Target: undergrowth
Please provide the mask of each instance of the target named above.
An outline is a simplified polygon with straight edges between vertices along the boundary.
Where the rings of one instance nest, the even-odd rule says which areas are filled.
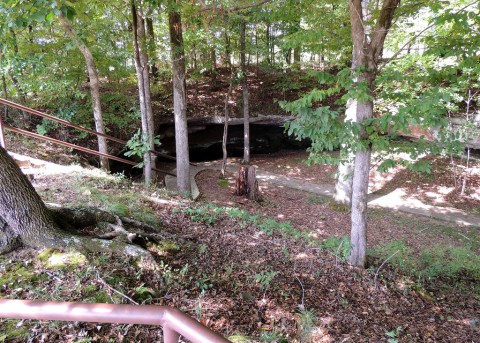
[[[378,261],[375,268],[378,268],[383,262],[388,260],[389,264],[411,278],[416,283],[423,286],[428,287],[440,281],[445,287],[457,287],[460,283],[473,285],[476,292],[480,294],[480,256],[468,246],[459,247],[447,246],[438,246],[428,249],[422,251],[419,255],[415,255],[403,241],[396,241],[371,250],[369,255]]]

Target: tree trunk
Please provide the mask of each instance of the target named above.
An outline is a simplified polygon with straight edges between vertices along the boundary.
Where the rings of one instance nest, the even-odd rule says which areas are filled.
[[[266,44],[267,58],[267,62],[268,64],[272,64],[272,61],[270,55],[270,24],[267,24],[266,29]]]
[[[185,62],[181,17],[180,13],[172,9],[169,13],[169,26],[171,46],[173,81],[174,111],[175,121],[175,135],[176,147],[177,169],[177,188],[179,193],[183,196],[189,196],[191,193],[191,187],[189,157],[188,133],[186,113],[187,106],[186,99]]]
[[[72,25],[63,14],[59,14],[59,18],[67,33],[75,42],[78,48],[84,56],[86,62],[89,79],[93,111],[96,131],[105,134],[102,111],[101,107],[100,86],[99,80],[94,60],[90,50],[86,44],[79,38]],[[108,155],[108,149],[106,137],[97,136],[99,153],[100,152]],[[109,169],[109,160],[105,157],[100,157],[101,169],[108,171]]]
[[[226,56],[228,65],[230,69],[230,74],[229,87],[227,93],[225,97],[224,110],[224,128],[222,142],[222,151],[223,155],[221,171],[221,177],[225,177],[226,166],[227,162],[228,155],[227,150],[228,132],[229,118],[229,103],[233,88],[234,76],[234,70],[233,66],[231,62],[230,45],[230,39],[227,30],[225,30]]]
[[[367,211],[368,189],[371,154],[371,147],[367,146],[365,150],[355,152],[355,157],[353,179],[352,185],[353,190],[352,195],[351,218],[352,222],[351,233],[351,243],[352,247],[349,259],[350,264],[359,267],[364,267],[366,262],[367,230]],[[359,122],[364,120],[373,116],[373,102],[359,104],[357,112],[357,118]]]
[[[53,247],[57,246],[62,239],[66,237],[59,228],[50,212],[46,207],[26,176],[22,173],[20,169],[4,148],[0,147],[0,184],[0,217],[3,221],[0,224],[0,246],[0,250],[7,248],[9,244],[16,244],[20,241],[26,245],[38,247],[38,246]]]
[[[101,221],[116,221],[110,225],[114,230],[127,234],[127,238],[132,237],[132,233],[125,230],[121,219],[107,212],[96,209],[85,208],[81,209],[67,209],[57,208],[53,210],[47,208],[27,178],[22,172],[16,163],[6,150],[0,147],[0,202],[0,254],[6,253],[24,245],[36,248],[72,248],[84,253],[94,252],[107,253],[113,252],[141,258],[142,265],[146,268],[156,269],[157,265],[150,253],[140,247],[116,240],[107,240],[81,236],[64,229],[74,229],[85,224],[89,226],[96,225]],[[126,222],[142,228],[142,223],[126,218]],[[110,235],[111,239],[120,235]],[[155,239],[156,235],[148,235]]]
[[[333,198],[334,202],[338,205],[347,208],[351,206],[352,192],[352,186],[354,171],[354,154],[347,152],[342,148],[340,155],[342,160],[338,167],[336,178],[335,192]],[[355,122],[357,121],[356,115],[357,105],[357,99],[348,99],[345,120]]]
[[[151,60],[150,67],[150,72],[154,81],[154,82],[158,82],[159,76],[159,72],[157,64],[156,51],[156,46],[154,28],[153,22],[152,18],[146,18],[146,22],[148,41],[148,50],[149,56]]]
[[[385,39],[392,22],[394,13],[401,0],[384,0],[376,22],[374,31],[366,22],[371,20],[368,6],[370,0],[350,0],[349,7],[353,47],[352,70],[358,72],[358,78],[353,82],[366,84],[368,96],[373,99],[373,91],[377,70],[377,65],[381,58]],[[355,163],[353,176],[351,241],[352,247],[349,258],[350,265],[365,268],[366,258],[367,236],[367,203],[371,150],[371,144],[368,139],[368,135],[363,128],[356,139],[363,144],[363,148],[355,151]],[[373,116],[373,100],[363,102],[353,99],[348,109],[356,112],[356,122],[361,123]],[[362,70],[357,69],[362,66]]]
[[[143,145],[151,150],[154,150],[153,142],[154,138],[153,117],[149,84],[148,59],[146,51],[145,30],[145,25],[144,20],[138,10],[134,0],[131,3],[132,19],[133,17],[134,58],[137,78],[137,82],[139,93],[139,98],[141,114],[142,137]],[[144,181],[147,186],[151,184],[153,177],[152,168],[154,164],[154,160],[150,151],[145,151],[143,156],[144,170]]]
[[[242,89],[243,116],[244,132],[244,146],[243,163],[247,164],[250,163],[250,135],[249,102],[249,97],[248,84],[246,62],[245,53],[246,55],[246,21],[242,19],[241,25],[240,48],[241,59]]]
[[[8,95],[6,79],[4,74],[2,74],[2,79],[3,97],[4,99],[8,99]],[[6,119],[8,116],[8,106],[4,105],[4,118]]]
[[[259,201],[260,195],[259,191],[258,182],[256,178],[256,168],[252,166],[241,166],[238,172],[236,183],[236,189],[235,194],[240,196],[245,194],[249,200]]]
[[[301,60],[301,47],[296,47],[294,50],[294,54],[293,52],[294,58],[294,63],[296,64],[300,64]]]

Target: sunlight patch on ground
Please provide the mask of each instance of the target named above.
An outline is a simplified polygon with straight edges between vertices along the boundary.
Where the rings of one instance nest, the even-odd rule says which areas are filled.
[[[175,206],[179,206],[184,207],[189,205],[184,202],[185,201],[179,201],[172,198],[168,199],[165,199],[151,196],[146,198],[154,203],[164,205]]]

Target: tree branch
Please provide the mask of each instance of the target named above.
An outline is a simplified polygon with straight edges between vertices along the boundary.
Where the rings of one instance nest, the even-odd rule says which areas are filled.
[[[376,64],[381,56],[385,39],[388,32],[392,24],[393,19],[396,8],[400,5],[400,0],[385,0],[382,7],[377,21],[375,30],[374,35],[372,41],[373,57]]]
[[[435,21],[433,23],[420,32],[414,36],[409,40],[383,64],[382,68],[379,69],[379,71],[384,68],[384,67],[398,56],[405,48],[406,47],[418,38],[424,33],[431,28],[436,24]],[[480,2],[480,0],[476,0],[476,1],[466,5],[458,10],[453,14],[457,14],[463,11],[467,8],[479,2]]]
[[[261,6],[271,1],[269,0],[261,0],[261,1],[251,4],[233,6],[233,7],[224,8],[222,4],[214,6],[202,6],[200,10],[200,12],[209,11],[216,11],[226,13],[238,11],[242,10]]]

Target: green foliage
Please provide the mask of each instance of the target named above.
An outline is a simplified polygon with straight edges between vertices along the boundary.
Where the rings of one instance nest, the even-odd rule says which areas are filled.
[[[109,127],[115,127],[128,133],[130,133],[132,127],[136,127],[140,119],[140,114],[134,98],[124,94],[113,92],[101,94],[102,112],[105,125]]]
[[[257,227],[271,237],[277,229],[278,231],[279,224],[275,219],[271,218],[266,218],[261,221],[257,221]]]
[[[265,291],[270,288],[270,285],[277,274],[277,272],[273,271],[263,271],[255,274],[253,278],[255,282],[255,283],[259,285],[262,291]]]
[[[399,341],[398,339],[400,335],[403,331],[403,328],[400,326],[396,328],[396,329],[386,333],[386,336],[390,338],[388,338],[388,343],[398,343]]]
[[[149,138],[147,134],[143,134],[139,128],[136,133],[128,140],[126,146],[129,149],[123,154],[128,157],[135,156],[143,159],[144,154],[150,151],[150,147]],[[158,146],[160,143],[159,135],[154,138],[154,144]],[[143,162],[141,162],[134,167],[143,168]]]
[[[141,285],[135,288],[135,292],[134,294],[136,299],[137,299],[143,302],[144,301],[151,299],[156,295],[156,293],[152,288],[148,287],[147,287],[143,284],[141,284]]]
[[[203,223],[207,225],[212,225],[218,221],[221,208],[216,207],[214,204],[208,204],[202,207],[188,208],[181,211],[193,221]]]
[[[260,341],[265,342],[266,342],[287,343],[288,341],[281,333],[275,330],[273,331],[266,331],[262,333],[260,337]]]
[[[343,261],[345,261],[348,259],[350,252],[352,246],[349,237],[344,235],[340,237],[333,236],[329,236],[324,242],[320,244],[319,248],[321,252],[321,250],[325,249],[331,252],[337,256]]]
[[[480,256],[475,251],[468,247],[450,247],[440,246],[422,251],[418,257],[415,257],[410,249],[401,241],[396,241],[372,250],[369,254],[382,262],[388,259],[388,263],[398,268],[408,275],[419,281],[426,283],[427,285],[440,279],[450,283],[467,281],[480,282]]]
[[[228,188],[229,185],[228,180],[224,179],[219,179],[218,181],[218,185],[223,188]]]
[[[310,342],[311,340],[312,333],[316,326],[317,322],[317,318],[315,312],[312,310],[308,310],[305,308],[301,308],[299,311],[297,321],[299,330],[298,331],[298,335],[301,342]]]
[[[421,253],[418,264],[418,268],[420,275],[428,280],[439,278],[444,278],[455,279],[460,276],[465,275],[480,283],[480,257],[473,251],[467,248],[438,247],[434,249],[425,251]]]
[[[75,117],[78,106],[76,103],[70,105],[59,109],[54,117],[72,122],[73,118]],[[37,125],[37,133],[42,136],[46,134],[52,130],[57,128],[63,124],[61,124],[44,118],[41,124]]]
[[[210,279],[206,274],[202,274],[202,276],[196,279],[194,283],[195,287],[201,291],[203,292],[208,290],[209,289],[213,288],[213,284]]]

